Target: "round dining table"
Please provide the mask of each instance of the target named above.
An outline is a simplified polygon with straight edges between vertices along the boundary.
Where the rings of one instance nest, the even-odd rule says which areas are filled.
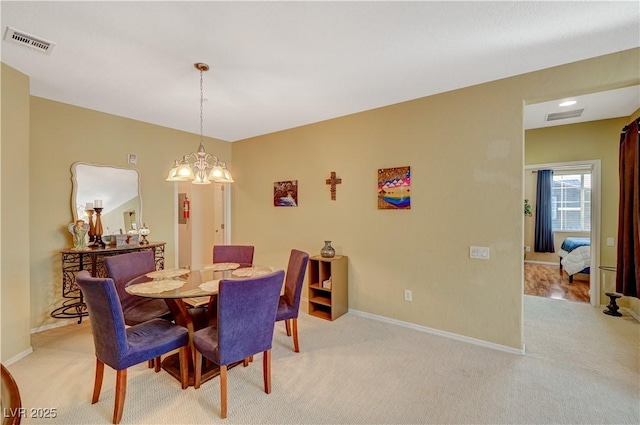
[[[132,295],[150,298],[164,299],[172,314],[176,324],[186,327],[189,332],[189,385],[194,385],[194,369],[195,349],[193,345],[193,333],[197,330],[207,326],[215,326],[217,318],[217,297],[219,281],[223,279],[239,279],[267,274],[273,271],[271,267],[261,266],[241,267],[236,263],[216,263],[197,270],[179,268],[175,269],[159,270],[134,278],[125,285],[125,291]],[[162,364],[162,368],[180,381],[179,357],[177,353],[164,357]],[[219,367],[203,359],[202,382],[209,380],[219,374]],[[237,362],[234,366],[243,362]]]

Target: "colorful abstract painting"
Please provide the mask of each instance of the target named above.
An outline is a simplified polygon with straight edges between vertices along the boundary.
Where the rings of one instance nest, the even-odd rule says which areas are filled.
[[[298,180],[292,180],[290,181],[286,181],[274,182],[274,193],[273,198],[274,206],[281,207],[294,207],[298,206]]]
[[[378,170],[378,209],[411,209],[411,179],[410,166],[397,167]]]

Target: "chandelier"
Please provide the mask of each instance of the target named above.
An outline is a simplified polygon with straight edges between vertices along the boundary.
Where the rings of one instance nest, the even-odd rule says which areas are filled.
[[[174,164],[167,177],[166,181],[187,181],[191,180],[193,184],[210,184],[211,182],[228,183],[233,183],[234,181],[224,162],[222,162],[215,156],[206,152],[203,143],[203,72],[209,71],[209,66],[204,63],[194,63],[194,67],[200,71],[200,143],[197,151],[184,156],[181,161],[175,160]]]

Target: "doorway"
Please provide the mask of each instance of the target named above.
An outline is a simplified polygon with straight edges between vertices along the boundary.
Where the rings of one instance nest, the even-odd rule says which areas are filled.
[[[554,169],[554,179],[559,192],[555,192],[556,200],[555,206],[554,235],[555,254],[533,254],[533,232],[535,220],[531,217],[525,217],[525,273],[529,273],[528,278],[539,278],[552,287],[550,296],[554,298],[565,298],[560,294],[563,290],[568,298],[584,298],[580,287],[584,288],[584,283],[574,276],[575,282],[567,282],[568,276],[559,267],[560,258],[558,254],[566,237],[573,236],[589,237],[591,246],[585,250],[590,254],[585,266],[589,268],[588,302],[594,306],[600,306],[600,286],[598,269],[600,253],[599,240],[600,242],[601,167],[600,160],[525,165],[525,198],[535,199],[535,171],[542,169]],[[564,197],[568,198],[574,195],[579,198],[575,204],[564,203],[560,198]],[[581,185],[582,190],[572,193],[563,194],[562,191],[567,187],[575,191],[577,183]],[[553,276],[553,269],[558,269],[558,274]],[[587,192],[590,199],[584,199]],[[527,282],[525,277],[525,291],[527,288]],[[552,296],[554,289],[557,296]],[[544,293],[544,288],[538,290]]]
[[[175,260],[178,267],[200,268],[211,262],[213,245],[230,243],[230,231],[229,188],[223,183],[214,183],[210,185],[193,185],[189,182],[177,182],[175,192],[175,211],[177,218],[175,222],[176,246]],[[183,218],[183,209],[179,199],[189,198],[189,218]]]

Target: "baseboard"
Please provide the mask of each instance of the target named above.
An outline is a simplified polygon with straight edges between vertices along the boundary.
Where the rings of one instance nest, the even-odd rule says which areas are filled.
[[[37,333],[56,328],[66,326],[72,324],[77,324],[77,320],[75,319],[69,319],[65,320],[59,320],[58,322],[30,329],[30,333],[32,334]],[[85,318],[82,319],[85,320]]]
[[[538,261],[528,260],[524,260],[524,263],[537,264],[543,265],[547,265],[559,267],[559,262],[550,262]]]
[[[638,315],[632,310],[628,308],[621,308],[624,310],[637,321],[640,322],[640,316]]]
[[[32,353],[33,353],[33,349],[31,346],[26,350],[25,350],[17,355],[7,360],[2,362],[4,365],[8,366],[18,361]]]
[[[359,316],[411,329],[440,336],[459,341],[481,346],[487,348],[510,353],[524,355],[525,353],[525,348],[519,349],[514,348],[477,339],[456,334],[432,328],[398,320],[385,317],[364,312],[352,309],[348,309],[349,313]]]

